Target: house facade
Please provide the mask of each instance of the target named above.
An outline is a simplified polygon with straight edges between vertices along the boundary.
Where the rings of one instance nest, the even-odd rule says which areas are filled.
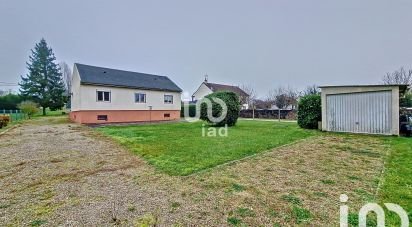
[[[180,119],[181,97],[182,90],[172,81],[168,77],[113,69],[99,67],[80,64],[76,63],[73,70],[72,82],[70,119],[75,122],[89,124],[113,123],[132,122],[167,121]]]
[[[230,91],[236,93],[239,97],[242,105],[242,109],[249,109],[248,105],[247,100],[249,96],[247,93],[237,86],[225,85],[223,84],[209,83],[207,77],[206,77],[204,81],[194,93],[193,92],[192,98],[192,102],[196,102],[201,99],[210,94],[216,92],[226,91]]]

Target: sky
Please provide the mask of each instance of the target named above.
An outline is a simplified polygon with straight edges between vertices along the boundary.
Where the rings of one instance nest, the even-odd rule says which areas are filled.
[[[58,61],[64,61],[72,67],[75,62],[99,66],[169,76],[184,92],[184,96],[190,96],[201,84],[206,73],[210,82],[234,85],[247,85],[253,87],[260,97],[265,97],[270,90],[282,86],[287,86],[300,90],[309,85],[379,84],[384,74],[403,67],[412,69],[412,0],[342,0],[338,1],[322,0],[288,0],[254,1],[234,0],[220,1],[216,0],[202,1],[185,0],[167,1],[143,1],[73,0],[69,1],[39,0],[34,1],[0,0],[0,82],[18,83],[21,75],[27,74],[26,62],[35,43],[44,37],[52,48]],[[0,89],[19,89],[14,86],[5,86],[0,84]]]

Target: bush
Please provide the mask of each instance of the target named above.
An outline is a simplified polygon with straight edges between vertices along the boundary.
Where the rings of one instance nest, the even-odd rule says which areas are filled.
[[[194,104],[189,104],[189,117],[195,117],[196,115],[196,105]],[[185,117],[184,114],[184,105],[182,102],[181,111],[181,117]]]
[[[321,121],[321,96],[319,95],[307,95],[302,97],[299,101],[298,106],[298,125],[303,128],[312,129],[317,129],[318,127],[318,121]]]
[[[0,128],[5,127],[7,126],[10,121],[10,116],[5,115],[1,115],[3,116],[0,116]]]
[[[39,111],[38,105],[35,103],[31,101],[24,101],[19,104],[18,103],[18,108],[24,113],[28,115],[29,118],[33,115]]]
[[[201,103],[200,119],[204,120],[210,123],[212,123],[216,126],[225,126],[223,125],[231,126],[235,125],[239,116],[240,107],[240,103],[238,95],[232,92],[217,92],[203,97],[210,100],[212,104],[212,116],[217,118],[221,115],[223,111],[222,106],[213,100],[213,98],[217,98],[222,100],[226,104],[227,108],[227,115],[222,121],[218,122],[211,122],[207,115],[207,103]]]

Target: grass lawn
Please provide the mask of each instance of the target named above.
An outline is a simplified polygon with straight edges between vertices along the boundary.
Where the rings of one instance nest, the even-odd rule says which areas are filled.
[[[384,175],[378,198],[379,198],[379,204],[383,205],[383,203],[394,203],[400,205],[408,213],[410,222],[412,219],[412,138],[398,137],[400,138],[389,137],[385,139],[391,148],[386,162]],[[386,222],[393,226],[400,226],[400,219],[394,213],[386,211]]]
[[[34,113],[33,117],[45,117],[56,116],[60,116],[64,115],[63,113],[67,114],[71,111],[64,108],[59,110],[51,110],[48,108],[46,108],[46,116],[43,116],[43,112],[42,108],[39,108],[39,110],[35,115]]]
[[[157,125],[123,126],[111,126],[95,129],[103,133],[98,133],[80,125],[68,123],[67,115],[58,117],[41,117],[22,122],[21,126],[0,138],[3,142],[0,146],[0,184],[4,193],[0,200],[0,213],[8,215],[3,219],[6,226],[19,226],[25,223],[33,225],[63,223],[70,218],[82,220],[73,225],[96,225],[100,226],[125,225],[143,225],[149,222],[159,226],[195,226],[199,225],[216,226],[339,226],[339,198],[342,193],[349,196],[349,226],[358,226],[358,213],[360,208],[368,202],[398,204],[406,210],[412,221],[412,169],[412,138],[334,133],[322,133],[298,129],[296,123],[253,121],[240,121],[236,127],[230,129],[228,137],[202,137],[202,123],[174,123]],[[198,172],[202,169],[261,152],[256,156],[227,165]],[[399,218],[386,210],[386,226],[399,226]],[[114,138],[136,152],[129,152],[110,142],[105,134]],[[158,169],[177,176],[197,172],[187,177],[178,177],[160,173]],[[116,204],[116,218],[119,222],[114,224],[112,204]],[[369,218],[369,226],[376,226],[376,220]],[[143,157],[154,165],[148,165],[138,157]],[[278,146],[270,152],[263,152],[268,148]],[[29,156],[26,144],[31,144]]]
[[[137,154],[143,157],[150,163],[159,169],[171,175],[186,175],[224,163],[235,160],[258,153],[317,134],[317,132],[312,130],[304,130],[299,128],[296,123],[280,122],[250,121],[246,121],[240,120],[236,126],[229,128],[227,137],[207,137],[202,136],[202,122],[190,123],[174,123],[150,125],[116,126],[109,126],[98,128],[97,130],[113,138]],[[208,130],[206,126],[203,130]]]

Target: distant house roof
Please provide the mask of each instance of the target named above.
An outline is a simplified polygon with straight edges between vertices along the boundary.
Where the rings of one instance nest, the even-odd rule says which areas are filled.
[[[230,91],[235,93],[239,95],[240,96],[248,96],[248,94],[240,88],[236,86],[232,86],[228,85],[219,84],[204,82],[205,85],[214,92],[225,91]]]
[[[102,86],[117,87],[140,89],[165,91],[182,92],[182,90],[172,81],[168,77],[143,73],[120,70],[100,67],[93,66],[75,63],[80,76],[81,84]]]

